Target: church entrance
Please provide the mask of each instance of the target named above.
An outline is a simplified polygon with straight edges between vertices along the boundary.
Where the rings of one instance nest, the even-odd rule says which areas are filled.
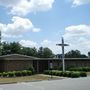
[[[34,60],[33,62],[33,66],[35,70],[37,73],[41,73],[45,70],[48,70],[48,60]]]
[[[45,71],[43,70],[48,70],[48,60],[40,60],[39,63],[39,73],[41,73]]]

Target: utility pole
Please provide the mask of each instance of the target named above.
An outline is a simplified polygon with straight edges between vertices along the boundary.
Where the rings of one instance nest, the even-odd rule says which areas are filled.
[[[55,44],[62,47],[62,61],[63,73],[65,70],[65,66],[64,53],[64,47],[66,46],[70,46],[68,44],[64,44],[64,40],[62,36],[62,43],[60,44]]]

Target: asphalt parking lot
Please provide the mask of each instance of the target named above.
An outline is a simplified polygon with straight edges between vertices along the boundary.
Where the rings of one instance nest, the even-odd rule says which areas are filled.
[[[0,85],[0,90],[90,90],[90,75],[89,77],[79,78],[72,78],[74,79],[68,78],[60,80],[49,80],[34,82],[24,82],[20,83],[8,84],[4,84]]]

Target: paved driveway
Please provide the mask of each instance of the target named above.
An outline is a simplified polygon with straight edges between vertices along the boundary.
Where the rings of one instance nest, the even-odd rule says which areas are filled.
[[[86,77],[84,78],[79,78],[73,79],[69,78],[60,80],[53,80],[45,81],[33,82],[23,83],[25,82],[21,83],[13,84],[8,84],[0,85],[0,90],[90,90],[90,77]]]

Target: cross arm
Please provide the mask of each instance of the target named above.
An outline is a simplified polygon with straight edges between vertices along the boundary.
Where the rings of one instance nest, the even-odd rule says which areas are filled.
[[[55,44],[58,46],[70,46],[67,44]]]

